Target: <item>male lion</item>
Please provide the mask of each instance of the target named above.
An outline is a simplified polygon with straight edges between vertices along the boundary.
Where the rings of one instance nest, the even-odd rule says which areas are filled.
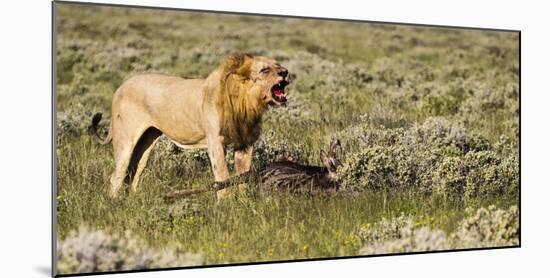
[[[262,115],[270,105],[280,106],[287,102],[285,87],[289,84],[288,71],[274,60],[264,57],[245,54],[228,56],[206,79],[186,79],[174,76],[155,74],[145,74],[132,77],[123,83],[114,94],[112,102],[112,117],[107,138],[101,139],[97,132],[97,127],[102,117],[101,113],[94,114],[89,132],[102,144],[106,144],[112,140],[114,153],[115,169],[111,177],[111,195],[116,196],[125,179],[131,183],[131,190],[136,191],[140,175],[146,165],[148,157],[155,143],[163,133],[180,147],[189,149],[200,148],[207,148],[216,183],[230,178],[225,160],[224,147],[231,145],[235,150],[235,167],[238,175],[250,170],[254,142],[259,138]]]

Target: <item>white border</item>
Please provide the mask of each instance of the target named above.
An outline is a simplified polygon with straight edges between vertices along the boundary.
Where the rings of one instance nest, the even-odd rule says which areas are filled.
[[[547,79],[550,46],[546,26],[550,26],[547,14],[548,8],[544,4],[530,5],[515,1],[455,1],[451,3],[440,1],[397,1],[379,0],[369,3],[347,0],[321,2],[281,0],[275,1],[144,1],[101,1],[99,2],[214,10],[354,19],[522,30],[522,248],[515,249],[384,257],[314,262],[230,267],[112,275],[108,277],[175,277],[187,276],[214,277],[279,277],[286,275],[302,275],[327,277],[361,274],[366,276],[479,277],[516,277],[530,273],[547,273],[544,257],[549,247],[548,202],[549,193],[548,184],[548,117],[546,105],[550,104]],[[2,267],[0,271],[2,277],[47,277],[50,265],[50,129],[50,1],[15,1],[3,3],[0,17],[2,30],[1,51],[1,132],[0,141],[2,148],[1,160],[0,199],[2,225],[0,244]]]

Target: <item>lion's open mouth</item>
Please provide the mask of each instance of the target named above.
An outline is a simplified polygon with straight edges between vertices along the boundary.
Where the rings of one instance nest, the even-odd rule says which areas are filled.
[[[286,102],[287,100],[286,95],[285,88],[289,83],[285,80],[281,80],[272,87],[271,90],[272,96],[275,101],[279,104],[287,103]]]

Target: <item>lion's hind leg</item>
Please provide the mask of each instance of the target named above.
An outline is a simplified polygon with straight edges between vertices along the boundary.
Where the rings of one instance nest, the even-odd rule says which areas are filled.
[[[133,145],[127,144],[129,145],[118,147],[118,149],[115,145],[114,158],[115,156],[115,169],[112,174],[110,180],[111,185],[110,194],[112,197],[116,197],[119,191],[122,186],[127,175],[127,171],[128,167],[132,154],[133,149]]]
[[[113,133],[113,147],[115,163],[115,169],[110,179],[111,185],[110,195],[115,198],[126,180],[130,181],[137,168],[136,166],[144,151],[139,143],[140,139],[144,133],[148,130],[148,126],[132,121],[127,121],[123,127],[120,117],[113,124],[121,126],[115,126],[114,130],[119,132]],[[140,157],[136,157],[138,153]]]
[[[131,191],[136,192],[140,177],[142,172],[146,166],[150,153],[159,137],[163,134],[161,131],[153,127],[149,127],[143,134],[134,148],[130,162],[128,168],[129,178],[131,182]]]

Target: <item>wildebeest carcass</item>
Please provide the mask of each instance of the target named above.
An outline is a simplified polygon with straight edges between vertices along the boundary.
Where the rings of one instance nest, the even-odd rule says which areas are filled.
[[[323,166],[315,166],[305,165],[294,162],[291,157],[286,157],[279,161],[267,165],[265,169],[260,172],[260,176],[261,184],[264,189],[279,190],[288,190],[294,192],[336,191],[339,187],[336,177],[336,171],[340,163],[337,157],[336,152],[337,148],[340,144],[339,140],[335,139],[331,142],[328,152],[320,150],[320,159]]]
[[[306,165],[295,162],[291,156],[283,156],[278,161],[270,163],[263,169],[248,172],[242,175],[234,177],[226,181],[212,184],[209,188],[180,190],[169,193],[164,197],[171,198],[178,198],[185,197],[199,193],[211,191],[217,191],[218,198],[225,198],[245,189],[249,188],[248,184],[257,184],[259,188],[254,188],[263,191],[285,191],[295,193],[304,193],[335,192],[340,188],[336,178],[336,170],[341,164],[337,158],[337,149],[340,145],[339,139],[333,139],[327,152],[320,150],[320,159],[323,166],[316,166]]]

